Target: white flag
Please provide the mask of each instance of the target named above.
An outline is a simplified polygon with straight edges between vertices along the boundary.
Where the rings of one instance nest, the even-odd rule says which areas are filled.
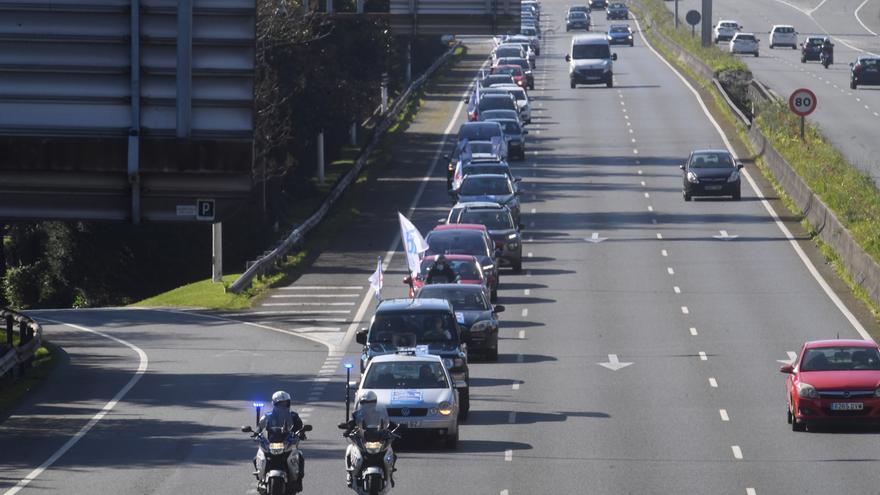
[[[401,231],[401,239],[404,244],[408,267],[412,276],[417,276],[420,272],[421,254],[428,250],[428,245],[426,241],[415,226],[404,216],[398,212]]]
[[[373,290],[375,290],[377,299],[381,300],[381,291],[383,287],[384,281],[384,275],[382,269],[382,260],[380,256],[377,262],[377,266],[376,270],[369,278],[370,285]]]

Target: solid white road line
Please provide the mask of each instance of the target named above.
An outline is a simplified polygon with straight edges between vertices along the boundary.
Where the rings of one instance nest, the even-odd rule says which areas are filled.
[[[743,454],[741,448],[737,445],[732,445],[731,448],[735,459],[742,460],[743,458]]]
[[[714,388],[718,388],[718,384],[716,379],[714,377],[710,377],[708,380],[711,387]]]
[[[757,184],[747,169],[743,169],[743,173],[756,195],[760,200],[765,209],[770,215],[810,273],[833,303],[864,340],[873,340],[863,326],[833,290],[808,257],[788,228],[781,220],[773,207],[762,194]],[[706,116],[713,125],[730,153],[737,159],[739,159],[734,148],[729,141],[723,130],[709,110],[699,93],[681,73],[658,52],[654,48],[643,34],[639,21],[636,18],[636,23],[643,40],[656,57],[672,71],[692,93],[698,102]]]
[[[702,351],[701,351],[698,353],[701,361],[707,361],[708,359],[706,352]]]
[[[859,23],[864,29],[870,33],[875,36],[880,36],[880,35],[873,31],[864,23],[860,17],[859,12],[870,0],[865,0],[855,9],[854,14],[855,17]]]
[[[120,391],[108,402],[84,425],[43,463],[19,481],[11,488],[5,491],[3,495],[14,495],[23,489],[56,462],[87,434],[98,422],[102,420],[133,387],[141,379],[148,367],[148,356],[142,349],[126,341],[102,332],[77,325],[46,319],[42,320],[69,327],[74,329],[103,337],[123,345],[134,351],[139,356],[139,364],[135,373]]]
[[[259,306],[262,307],[289,307],[312,306],[318,305],[323,306],[354,306],[356,302],[335,302],[315,301],[313,302],[293,302],[271,303],[264,303]]]

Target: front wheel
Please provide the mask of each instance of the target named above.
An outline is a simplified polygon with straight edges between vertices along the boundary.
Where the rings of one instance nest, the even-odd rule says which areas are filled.
[[[606,87],[608,88],[612,88],[614,84],[613,81],[613,75],[612,77],[609,73],[609,76],[606,82]]]
[[[274,477],[269,479],[267,491],[268,495],[285,495],[285,491],[284,480],[281,478]]]
[[[756,51],[754,54],[755,57],[759,57],[759,52]]]
[[[460,406],[458,418],[462,421],[466,420],[468,416],[470,407],[469,388],[464,388],[459,390],[459,394]]]
[[[576,84],[573,80],[571,81],[570,82],[570,87],[571,89],[575,89],[576,88]]]
[[[371,495],[377,495],[381,493],[382,487],[382,479],[381,475],[377,473],[374,473],[367,476],[365,480],[365,484],[366,492]]]
[[[850,88],[854,90],[857,89],[857,83],[855,81],[851,81],[850,86]]]
[[[683,193],[684,201],[689,202],[692,200],[692,195],[688,192],[686,191]]]
[[[451,450],[455,450],[458,445],[459,435],[457,431],[455,432],[457,433],[450,435],[448,433],[444,440],[444,445],[447,449]]]

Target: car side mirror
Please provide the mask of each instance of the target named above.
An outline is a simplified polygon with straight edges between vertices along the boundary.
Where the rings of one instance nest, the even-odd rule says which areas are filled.
[[[311,425],[304,425],[304,428],[303,426],[302,431],[307,432],[309,432],[313,430],[313,426]]]
[[[616,53],[612,53],[612,56],[611,57],[613,61],[616,61],[618,59],[618,55]]]
[[[412,282],[413,281],[411,276],[405,276],[402,280],[403,283],[407,285],[411,284]]]
[[[367,337],[368,331],[365,329],[360,329],[356,334],[356,342],[361,345],[366,345],[367,341]]]
[[[244,433],[252,433],[253,431],[252,427],[248,425],[249,426],[243,426],[241,427],[241,431]]]
[[[744,165],[741,163],[737,162],[736,164],[736,168],[740,170],[744,168]]]
[[[515,177],[514,180],[515,183],[519,183],[522,182],[523,179],[520,177]]]
[[[501,313],[505,311],[505,306],[501,305],[496,305],[493,310],[494,313]]]
[[[571,60],[570,54],[569,56],[568,53],[565,57],[565,61],[568,62],[572,61]]]
[[[794,369],[792,364],[788,364],[781,366],[780,369],[779,369],[781,373],[790,374],[794,373]]]
[[[685,169],[685,165],[679,165],[679,167],[682,171],[683,170]]]
[[[529,134],[529,131],[528,130],[524,130],[523,129],[522,134],[525,135]]]

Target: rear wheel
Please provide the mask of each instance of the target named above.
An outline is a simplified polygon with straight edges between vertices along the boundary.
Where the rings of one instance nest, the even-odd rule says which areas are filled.
[[[487,353],[487,359],[491,362],[497,362],[498,360],[498,349],[497,347],[493,349],[489,349]]]
[[[791,47],[794,51],[795,49],[796,51],[797,47],[796,45],[792,45]]]
[[[732,199],[736,201],[740,201],[741,199],[741,192],[742,191],[738,190],[732,195]]]
[[[688,191],[684,191],[683,193],[684,201],[688,202],[691,201],[692,197],[690,193]]]
[[[497,302],[498,296],[497,289],[493,289],[490,294],[490,299],[492,303]]]
[[[801,59],[801,63],[806,63],[806,58],[802,56]]]
[[[612,88],[613,86],[613,78],[610,74],[606,83],[606,87],[608,88]]]
[[[512,269],[515,274],[518,274],[522,272],[522,264],[523,263],[519,262],[512,265]]]
[[[755,57],[759,57],[759,53],[757,50],[754,54]]]

